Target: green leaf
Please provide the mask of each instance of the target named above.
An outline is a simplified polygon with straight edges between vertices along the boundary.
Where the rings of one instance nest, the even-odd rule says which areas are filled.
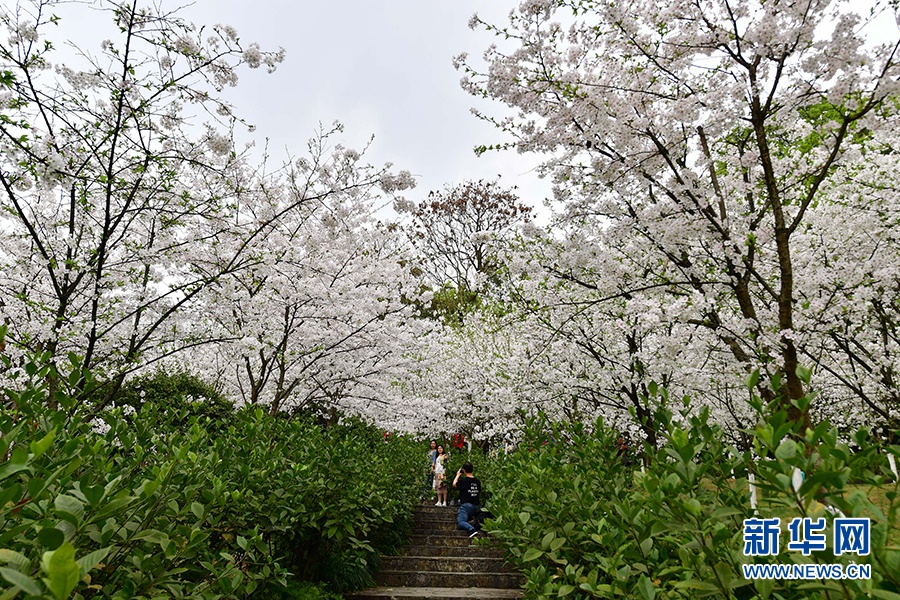
[[[746,381],[746,386],[751,389],[755,388],[759,381],[760,377],[760,373],[758,369],[756,369],[749,375]]]
[[[21,486],[17,484],[7,487],[6,489],[0,490],[0,507],[5,507],[8,502],[12,501],[16,498],[21,494]]]
[[[25,556],[12,550],[6,549],[0,549],[0,563],[10,564],[20,571],[27,570],[30,566],[30,560]]]
[[[539,549],[535,548],[529,548],[523,556],[523,561],[528,562],[537,559],[543,555],[543,551]]]
[[[47,481],[39,477],[31,477],[27,483],[28,495],[31,497],[32,501],[37,500],[40,495],[41,495],[48,485]]]
[[[35,596],[41,595],[42,591],[35,581],[28,575],[6,567],[0,567],[0,575],[7,581],[27,594]]]
[[[732,587],[732,583],[733,575],[731,567],[726,563],[720,560],[714,567],[714,568],[719,580],[726,589],[730,590]]]
[[[96,517],[97,520],[103,520],[125,508],[133,502],[137,498],[133,496],[125,496],[116,498],[104,504],[101,509],[97,512]]]
[[[157,478],[152,480],[145,480],[142,484],[138,489],[136,493],[143,498],[148,498],[153,495],[160,485],[160,482]]]
[[[526,512],[519,512],[518,517],[524,527],[530,520],[530,513]]]
[[[14,73],[8,70],[4,70],[0,75],[0,85],[11,89],[16,79]],[[0,331],[0,339],[4,338],[5,332],[5,325],[4,329]]]
[[[674,587],[681,590],[686,589],[694,591],[699,591],[703,593],[702,595],[711,595],[721,593],[721,589],[712,583],[695,579],[690,579],[683,581],[678,581],[674,583]],[[690,597],[698,596],[698,594],[694,593]]]
[[[807,384],[810,384],[812,371],[809,369],[798,364],[795,371],[797,377]]]
[[[55,437],[57,431],[57,427],[54,427],[49,433],[39,440],[32,441],[29,446],[31,452],[35,458],[39,457],[45,453],[51,446]]]
[[[192,502],[191,507],[192,512],[198,519],[202,519],[204,514],[204,506],[198,502]]]
[[[555,532],[551,531],[546,534],[543,538],[541,542],[541,546],[545,551],[549,548],[551,543],[555,538]]]
[[[558,591],[558,597],[562,597],[566,596],[574,591],[575,587],[571,585],[561,585]]]
[[[103,486],[98,485],[94,486],[85,486],[81,490],[88,502],[92,506],[96,506],[101,501],[104,496],[105,490]]]
[[[47,576],[43,580],[57,600],[64,600],[68,598],[80,579],[80,569],[75,560],[75,549],[70,543],[66,542],[54,551],[44,553],[42,561],[42,567]]]
[[[638,589],[642,597],[646,600],[654,600],[656,593],[656,589],[651,580],[645,575],[642,574],[638,582]]]
[[[782,383],[782,378],[780,373],[776,372],[771,376],[770,380],[772,389],[776,391],[780,390]]]
[[[148,541],[152,543],[161,544],[168,539],[168,536],[157,530],[153,529],[146,529],[136,533],[131,539],[136,540]]]
[[[797,455],[798,449],[797,443],[793,440],[789,439],[785,439],[780,443],[775,452],[776,457],[783,460],[793,458]]]
[[[776,582],[774,580],[762,579],[757,579],[753,581],[754,588],[759,592],[760,597],[764,600],[768,599],[771,595],[776,586]]]
[[[1,468],[0,469],[0,481],[1,481],[21,471],[30,470],[30,468],[27,464],[21,463],[8,463]]]
[[[76,524],[80,523],[84,515],[84,504],[75,497],[63,494],[57,497],[54,502],[57,511],[65,515],[70,515],[75,519]]]
[[[81,558],[76,561],[80,570],[80,576],[82,577],[104,560],[112,548],[108,547],[107,548],[103,548],[90,553]]]
[[[642,556],[646,557],[649,553],[652,548],[653,544],[653,537],[648,537],[640,543],[640,548]]]
[[[65,534],[60,530],[53,527],[50,527],[39,530],[37,538],[41,545],[50,550],[55,550],[63,544],[65,540]]]
[[[716,508],[712,511],[711,516],[716,519],[723,520],[728,517],[744,514],[742,510],[737,508],[724,506]]]

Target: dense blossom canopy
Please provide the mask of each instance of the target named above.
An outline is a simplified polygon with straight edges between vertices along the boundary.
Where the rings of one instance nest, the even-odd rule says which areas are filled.
[[[234,130],[243,124],[219,92],[237,83],[240,67],[275,69],[285,53],[242,42],[232,26],[197,27],[156,6],[108,3],[99,14],[113,19],[120,36],[89,48],[61,51],[52,37],[55,1],[34,0],[0,12],[5,35],[0,43],[0,181],[2,185],[0,242],[0,314],[8,327],[6,351],[15,366],[28,353],[43,353],[49,362],[74,361],[104,384],[98,410],[109,403],[127,376],[165,364],[180,364],[224,390],[234,401],[266,405],[272,410],[332,409],[351,399],[380,398],[402,362],[412,321],[402,300],[416,295],[410,278],[403,268],[404,249],[370,218],[375,198],[387,201],[415,183],[409,174],[367,164],[363,153],[336,143],[342,126],[321,131],[310,140],[306,154],[278,168],[252,164],[252,151],[235,147]],[[75,395],[85,392],[83,380],[51,382],[69,387]]]
[[[365,153],[339,144],[340,125],[316,133],[304,153],[275,168],[235,143],[235,129],[245,126],[221,95],[243,68],[275,70],[285,53],[242,41],[230,25],[198,28],[172,14],[133,3],[102,5],[120,33],[92,47],[63,55],[51,37],[54,1],[34,0],[0,12],[5,32],[0,49],[0,313],[9,330],[5,350],[12,376],[27,354],[42,353],[50,362],[74,361],[104,383],[92,411],[107,406],[128,378],[161,365],[178,365],[197,373],[233,400],[278,412],[357,413],[390,429],[466,434],[476,440],[506,440],[537,410],[574,422],[598,416],[654,442],[656,408],[686,396],[735,432],[753,422],[745,381],[807,425],[827,415],[847,426],[865,422],[897,426],[900,264],[897,123],[900,106],[897,34],[883,44],[870,30],[890,14],[880,4],[864,15],[848,2],[595,1],[527,0],[515,7],[505,25],[471,21],[498,38],[481,60],[457,57],[465,89],[513,108],[512,116],[490,119],[514,138],[518,150],[545,154],[544,172],[554,180],[558,210],[547,232],[535,227],[517,192],[487,182],[458,183],[418,204],[398,195],[415,184],[408,172],[368,164]],[[373,218],[374,207],[393,203],[406,223],[384,225]],[[50,382],[85,393],[83,379]]]
[[[515,138],[518,151],[546,153],[560,206],[556,238],[509,256],[511,281],[522,302],[507,327],[527,327],[534,337],[517,332],[511,337],[531,345],[522,354],[531,366],[544,360],[558,371],[543,387],[538,403],[550,407],[588,408],[617,420],[628,408],[644,428],[660,385],[712,407],[720,422],[747,426],[745,377],[757,368],[764,374],[757,385],[765,398],[782,392],[793,417],[809,421],[828,415],[848,425],[869,419],[896,423],[900,406],[896,395],[897,345],[896,147],[898,83],[897,32],[884,43],[871,33],[873,22],[889,19],[890,10],[881,5],[862,15],[848,2],[597,2],[535,0],[518,4],[505,24],[471,22],[498,37],[479,63],[462,54],[457,60],[467,91],[499,100],[516,111],[501,120],[483,115]],[[791,402],[812,391],[819,395],[809,409]]]

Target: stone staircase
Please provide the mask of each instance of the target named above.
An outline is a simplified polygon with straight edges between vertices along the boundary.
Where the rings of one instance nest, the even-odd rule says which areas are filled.
[[[347,595],[348,600],[402,599],[407,600],[440,599],[444,600],[499,599],[520,599],[523,595],[521,588],[526,580],[522,575],[513,571],[504,563],[501,552],[482,542],[477,543],[456,526],[457,507],[436,507],[430,504],[415,506],[413,536],[401,556],[383,556],[380,573],[376,576],[377,587]]]

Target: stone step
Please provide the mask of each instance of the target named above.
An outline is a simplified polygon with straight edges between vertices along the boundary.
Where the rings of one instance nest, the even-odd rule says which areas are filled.
[[[431,523],[451,523],[456,524],[456,512],[451,515],[417,515],[413,517],[412,523],[413,527],[424,527]]]
[[[459,510],[455,507],[424,507],[415,511],[413,515],[413,523],[416,524],[423,522],[438,521],[443,521],[456,522]]]
[[[426,504],[415,505],[413,509],[414,514],[424,513],[432,511],[454,511],[458,510],[458,504],[456,500],[449,500],[446,507],[440,506],[435,506],[433,501]],[[490,503],[486,503],[482,508],[486,510],[490,510]]]
[[[357,592],[345,596],[345,600],[382,600],[386,599],[421,600],[437,599],[442,600],[517,600],[523,597],[523,591],[514,589],[480,588],[440,588],[418,587],[381,587]]]
[[[380,587],[436,587],[469,588],[473,587],[484,588],[503,588],[510,589],[523,587],[526,578],[521,574],[508,572],[465,573],[455,573],[435,571],[423,571],[413,572],[382,569],[375,578],[376,584]]]
[[[425,506],[420,505],[415,507],[413,515],[432,515],[455,514],[458,512],[458,506],[454,504],[449,504],[445,507],[439,507],[431,505]]]
[[[431,534],[412,534],[409,538],[409,545],[426,546],[424,547],[435,546],[471,546],[475,545],[475,541],[471,538],[467,532],[460,530],[455,531]],[[490,538],[486,538],[486,542],[481,542],[479,545],[486,543],[490,545]]]
[[[434,556],[457,557],[466,557],[470,556],[479,557],[491,557],[500,558],[503,554],[499,549],[478,545],[412,545],[400,548],[400,555],[405,556]]]
[[[460,573],[511,572],[502,557],[459,556],[455,557],[427,556],[382,556],[380,569],[390,571]]]
[[[455,518],[451,520],[449,519],[442,520],[430,519],[418,519],[414,522],[413,529],[414,533],[423,533],[431,531],[436,532],[455,531],[459,527]]]
[[[515,572],[504,562],[501,550],[490,545],[492,540],[482,538],[477,542],[466,532],[457,528],[457,506],[436,507],[431,500],[415,507],[413,515],[413,532],[401,556],[381,556],[381,569],[376,578],[377,587],[344,596],[349,600],[372,600],[390,598],[413,600],[441,599],[446,600],[516,600],[523,597],[524,576]]]

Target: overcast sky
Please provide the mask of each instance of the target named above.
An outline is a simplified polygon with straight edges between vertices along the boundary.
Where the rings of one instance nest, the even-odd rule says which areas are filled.
[[[225,91],[239,115],[258,127],[255,134],[259,148],[267,137],[272,156],[281,159],[289,148],[295,155],[304,152],[306,140],[323,124],[339,120],[345,125],[344,144],[359,149],[374,135],[369,157],[374,164],[391,161],[397,169],[407,169],[417,177],[418,187],[406,196],[418,202],[431,190],[469,179],[493,179],[499,175],[502,186],[517,186],[521,199],[538,208],[551,193],[549,181],[539,179],[534,171],[541,157],[506,151],[475,157],[474,146],[507,141],[501,132],[469,113],[473,105],[493,115],[507,115],[504,105],[468,96],[458,85],[462,75],[451,66],[453,57],[465,51],[475,59],[495,40],[488,32],[468,29],[468,20],[475,11],[488,22],[501,23],[518,2],[511,0],[197,0],[180,14],[199,25],[230,24],[237,29],[243,43],[259,42],[264,49],[286,48],[286,59],[274,74],[243,69],[238,87]],[[83,37],[94,50],[107,32],[94,31],[99,16],[69,5],[63,20],[73,20],[78,37]],[[185,5],[184,0],[156,0],[165,10]],[[885,17],[883,25],[897,27]]]
[[[504,20],[514,1],[439,0],[336,0],[332,1],[244,0],[198,0],[183,13],[197,24],[229,23],[237,29],[243,43],[258,41],[265,48],[285,47],[286,59],[274,74],[244,70],[238,87],[228,92],[238,114],[256,125],[258,140],[268,136],[273,155],[287,147],[299,154],[320,122],[326,125],[337,119],[345,125],[344,138],[348,145],[360,148],[373,134],[375,138],[370,156],[375,163],[392,162],[399,169],[407,169],[417,177],[418,187],[407,194],[409,200],[420,201],[428,191],[469,179],[500,177],[503,186],[518,186],[521,199],[537,207],[550,192],[549,182],[538,179],[534,171],[541,157],[518,155],[515,151],[493,152],[476,158],[473,147],[505,140],[498,130],[469,113],[473,105],[504,115],[504,106],[470,97],[458,85],[462,75],[452,67],[452,57],[464,51],[477,58],[494,39],[488,33],[467,28],[472,13],[497,21]]]
[[[275,160],[305,152],[306,142],[322,124],[328,126],[337,119],[346,127],[341,142],[359,150],[374,136],[368,156],[372,164],[393,163],[395,169],[411,171],[419,185],[405,195],[414,202],[426,198],[428,191],[468,180],[499,178],[504,187],[517,186],[520,199],[538,209],[551,194],[549,181],[539,179],[534,171],[542,157],[507,151],[475,156],[473,147],[511,140],[491,125],[470,114],[473,105],[494,116],[509,114],[502,104],[469,96],[459,85],[462,74],[452,67],[453,57],[464,52],[477,59],[494,40],[492,34],[467,27],[474,12],[491,22],[502,23],[518,0],[194,0],[154,0],[166,11],[182,7],[177,15],[198,25],[230,24],[237,29],[242,45],[259,42],[263,50],[286,49],[286,57],[274,74],[243,68],[238,86],[222,94],[235,106],[235,114],[257,127],[253,138],[260,149],[268,137],[270,154]],[[56,6],[52,11],[63,18],[60,34],[96,54],[102,39],[115,36],[109,13],[90,10],[102,0],[87,0]]]

